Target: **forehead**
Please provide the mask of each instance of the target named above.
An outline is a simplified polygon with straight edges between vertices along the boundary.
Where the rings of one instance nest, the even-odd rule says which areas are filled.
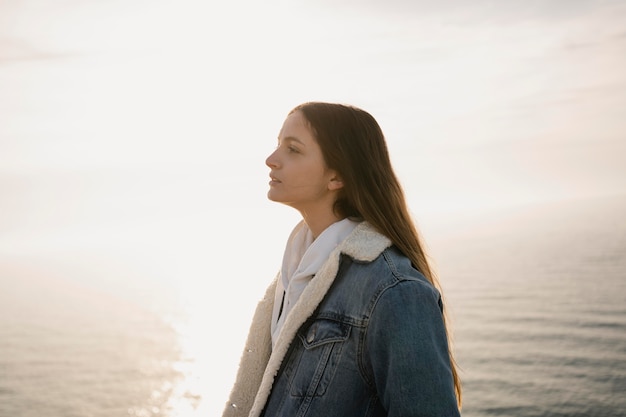
[[[308,122],[300,110],[290,114],[285,120],[278,137],[279,141],[288,138],[293,138],[305,143],[316,140],[314,136]]]

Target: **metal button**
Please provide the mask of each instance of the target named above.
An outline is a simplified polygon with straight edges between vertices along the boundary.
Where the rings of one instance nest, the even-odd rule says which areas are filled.
[[[308,343],[312,343],[315,339],[316,333],[316,325],[313,325],[309,330],[307,336],[307,341]]]

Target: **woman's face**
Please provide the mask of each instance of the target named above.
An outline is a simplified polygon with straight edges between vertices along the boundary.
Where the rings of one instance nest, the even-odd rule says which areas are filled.
[[[270,200],[288,205],[297,209],[302,213],[314,213],[322,209],[333,209],[336,191],[343,186],[335,171],[327,168],[320,148],[304,116],[300,111],[296,111],[287,117],[279,134],[277,148],[266,160],[266,165],[271,169],[268,196]]]

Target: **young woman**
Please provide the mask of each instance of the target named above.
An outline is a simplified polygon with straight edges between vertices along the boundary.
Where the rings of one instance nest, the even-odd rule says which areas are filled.
[[[304,416],[326,417],[389,416],[458,416],[461,396],[460,384],[449,347],[440,292],[407,209],[402,190],[392,168],[382,131],[372,116],[359,108],[329,103],[304,103],[290,112],[279,134],[277,149],[265,160],[270,172],[268,199],[294,207],[303,217],[288,239],[280,272],[257,307],[232,393],[223,416],[269,417]]]

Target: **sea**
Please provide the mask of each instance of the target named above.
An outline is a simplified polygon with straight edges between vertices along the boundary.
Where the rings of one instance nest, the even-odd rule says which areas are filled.
[[[626,195],[537,203],[472,214],[451,214],[438,223],[421,225],[444,291],[453,338],[453,345],[464,388],[462,416],[471,417],[611,417],[626,416]],[[137,298],[122,296],[123,283],[118,285],[119,292],[81,285],[80,280],[66,279],[58,269],[53,273],[35,262],[18,261],[7,255],[0,257],[0,417],[219,416],[234,376],[234,365],[244,336],[230,340],[209,327],[202,332],[208,340],[197,349],[188,349],[189,339],[184,326],[189,315],[184,303],[162,302],[168,308],[151,308]],[[221,366],[224,358],[212,351],[218,342],[234,352],[228,366]],[[207,303],[223,303],[220,293]]]

